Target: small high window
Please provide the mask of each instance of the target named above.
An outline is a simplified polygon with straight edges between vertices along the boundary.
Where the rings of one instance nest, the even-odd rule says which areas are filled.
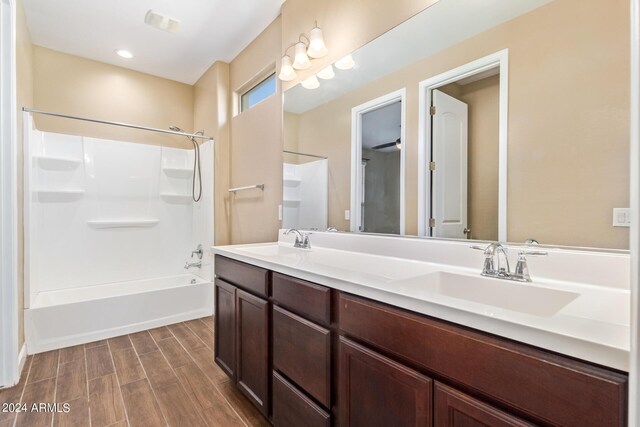
[[[241,113],[253,107],[276,92],[276,74],[274,73],[263,80],[241,95]]]

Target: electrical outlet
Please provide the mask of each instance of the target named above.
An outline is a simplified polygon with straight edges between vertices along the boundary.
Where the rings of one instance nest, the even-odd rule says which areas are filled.
[[[350,210],[345,210],[344,217],[345,220],[350,220]]]
[[[613,227],[630,227],[630,220],[631,222],[630,213],[630,208],[613,208]]]

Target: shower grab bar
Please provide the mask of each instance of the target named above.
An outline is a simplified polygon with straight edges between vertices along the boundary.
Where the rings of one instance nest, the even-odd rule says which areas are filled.
[[[257,188],[261,190],[264,190],[264,184],[257,184],[253,185],[245,186],[241,187],[231,188],[228,190],[230,193],[235,193],[238,191],[253,189],[255,189]]]
[[[174,131],[166,129],[161,129],[136,125],[120,122],[102,120],[82,117],[64,114],[50,112],[23,107],[21,111],[25,112],[69,119],[84,121],[101,124],[111,125],[135,129],[155,132],[167,134],[191,137],[214,141],[212,137],[195,133],[191,134],[186,132]]]
[[[305,153],[293,151],[285,150],[283,150],[284,153],[306,156],[315,158],[324,159],[328,159],[328,157],[319,155]]]

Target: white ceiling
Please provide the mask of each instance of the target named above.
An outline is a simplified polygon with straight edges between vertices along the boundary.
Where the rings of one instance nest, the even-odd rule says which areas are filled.
[[[33,43],[44,47],[186,83],[191,85],[217,60],[229,62],[278,16],[283,0],[50,0],[24,0],[27,22]],[[150,27],[144,23],[145,14],[150,9],[183,21],[177,33],[173,34]],[[113,52],[117,49],[126,49],[134,53],[134,58],[128,60],[119,57]]]
[[[313,90],[305,89],[299,84],[286,91],[284,109],[288,112],[300,114],[324,104],[364,85],[436,53],[548,3],[553,0],[440,0],[435,4],[352,53],[356,65],[354,69],[345,71],[337,70],[335,78],[328,80],[320,80],[320,87]]]

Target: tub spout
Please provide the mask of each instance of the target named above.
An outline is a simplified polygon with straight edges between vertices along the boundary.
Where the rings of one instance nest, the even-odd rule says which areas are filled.
[[[202,264],[202,262],[200,261],[192,263],[186,262],[184,268],[185,269],[189,269],[193,267],[201,268]]]

